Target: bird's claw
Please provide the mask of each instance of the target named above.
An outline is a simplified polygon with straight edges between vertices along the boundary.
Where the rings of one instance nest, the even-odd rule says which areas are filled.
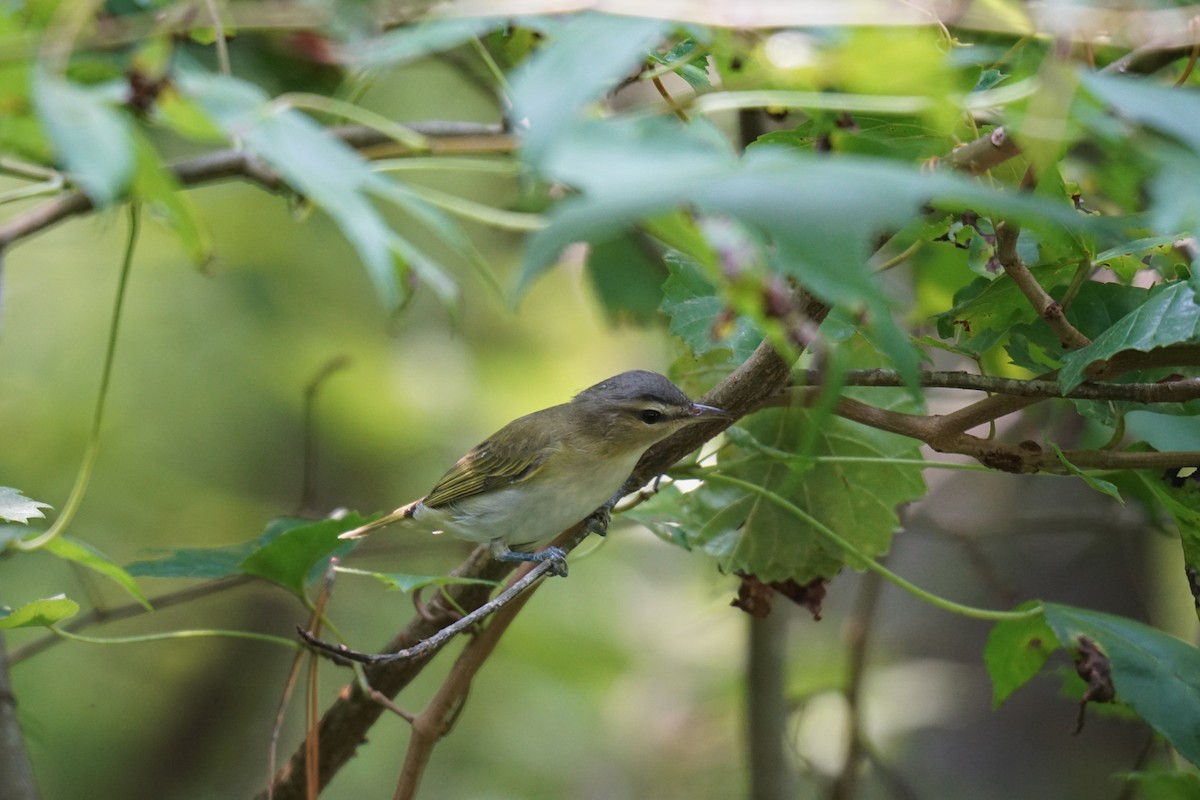
[[[606,535],[611,519],[611,508],[607,505],[598,509],[589,516],[585,522],[585,528],[588,533],[594,533],[602,537]]]

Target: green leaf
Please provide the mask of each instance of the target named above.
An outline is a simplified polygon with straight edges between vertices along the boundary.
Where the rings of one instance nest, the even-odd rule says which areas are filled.
[[[1048,603],[1045,607],[1046,621],[1064,646],[1074,648],[1080,635],[1086,636],[1098,643],[1111,662],[1113,682],[1118,698],[1129,704],[1142,718],[1160,733],[1186,758],[1194,764],[1200,765],[1200,649],[1151,627],[1128,619],[1093,611]]]
[[[134,170],[134,156],[131,144],[132,128],[128,115],[112,106],[109,92],[102,88],[86,88],[38,69],[33,76],[34,100],[38,113],[63,164],[84,193],[99,207],[107,206],[122,197]]]
[[[285,576],[285,580],[294,585],[292,569],[295,563],[311,557],[332,543],[327,541],[328,531],[321,527],[327,525],[337,533],[357,527],[368,520],[355,513],[337,520],[322,520],[318,522],[282,517],[269,522],[263,533],[251,541],[229,546],[213,548],[173,548],[165,558],[130,563],[126,568],[131,575],[143,577],[194,578],[217,579],[246,574],[260,575],[274,580],[276,576]],[[292,531],[301,530],[296,542],[285,545],[282,553],[269,549],[274,541]],[[340,542],[327,550],[327,555],[346,543]],[[317,527],[318,533],[303,533],[302,529]],[[255,555],[266,549],[268,554],[254,559]],[[313,564],[319,563],[324,556],[317,555]],[[249,561],[251,569],[242,566]]]
[[[27,603],[14,610],[0,608],[0,630],[28,627],[49,627],[75,615],[79,610],[79,604],[61,595]]]
[[[1037,318],[1037,313],[1015,282],[1005,274],[992,280],[979,278],[955,294],[953,307],[936,317],[939,335],[943,338],[953,338],[956,330],[962,331],[961,339],[970,343],[974,338],[994,332],[1004,332],[1022,322],[1028,322]],[[1030,268],[1038,283],[1048,291],[1069,281],[1077,269],[1075,264],[1062,263]],[[973,347],[974,352],[981,352],[995,343],[995,338],[987,339],[987,348]]]
[[[671,254],[666,259],[669,275],[662,287],[664,295],[661,309],[670,317],[670,332],[683,340],[697,357],[716,350],[729,350],[733,363],[742,363],[762,340],[763,336],[753,322],[740,315],[734,316],[723,326],[720,321],[727,311],[726,303],[716,295],[716,289],[707,279],[699,266],[688,260]]]
[[[1040,615],[1019,619],[1000,621],[993,627],[984,649],[984,661],[993,685],[993,708],[998,708],[1014,691],[1027,683],[1041,670],[1048,657],[1058,646],[1054,632]],[[1031,602],[1021,606],[1016,610],[1022,610],[1032,607],[1035,603]]]
[[[273,521],[272,526],[279,532],[269,541],[246,557],[239,566],[241,572],[270,580],[300,596],[304,595],[305,589],[314,572],[319,575],[322,566],[330,556],[353,549],[356,543],[339,539],[338,534],[365,524],[366,520],[354,513],[339,519],[327,519],[316,522],[306,520],[281,518]]]
[[[569,127],[576,123],[587,105],[607,94],[640,63],[670,29],[672,23],[656,19],[588,13],[572,15],[555,33],[552,40],[517,69],[511,81],[512,119],[528,126],[522,149],[523,158],[538,164]]]
[[[1181,281],[1159,286],[1152,290],[1143,304],[1123,317],[1087,345],[1064,356],[1059,382],[1064,392],[1070,391],[1085,380],[1088,367],[1124,351],[1132,350],[1143,352],[1176,344],[1196,342],[1200,337],[1200,306],[1196,301],[1195,291],[1189,283]]]
[[[1082,72],[1082,83],[1092,94],[1127,118],[1173,136],[1196,152],[1200,152],[1200,94],[1191,89],[1166,88],[1147,78],[1115,77],[1094,72]]]
[[[421,221],[439,220],[438,224],[427,228],[452,248],[461,248],[461,239],[447,237],[443,215],[405,193],[396,181],[373,171],[359,154],[334,137],[308,117],[293,109],[271,105],[265,94],[255,86],[232,77],[190,72],[183,73],[177,83],[231,138],[235,138],[277,172],[294,189],[331,217],[358,253],[387,308],[397,309],[409,299],[409,289],[397,270],[397,256],[406,260],[443,302],[451,305],[457,302],[457,293],[443,268],[393,231],[372,203],[372,197],[380,197],[403,205],[410,214],[419,203],[423,211]]]
[[[33,500],[24,496],[18,489],[0,486],[0,519],[26,524],[30,518],[44,518],[42,508],[52,508],[49,504]]]
[[[530,238],[520,280],[521,290],[552,264],[563,247],[574,241],[602,241],[643,218],[686,206],[733,218],[765,236],[771,247],[764,260],[823,300],[865,314],[880,347],[908,378],[915,377],[918,356],[892,318],[892,301],[868,263],[879,233],[906,225],[923,204],[970,205],[1046,227],[1086,225],[1085,219],[1064,204],[1052,204],[1038,198],[998,192],[947,173],[926,174],[908,165],[851,157],[828,159],[783,148],[757,147],[739,161],[714,141],[711,127],[694,123],[685,129],[667,120],[625,119],[599,121],[573,127],[545,160],[543,169],[549,176],[581,188],[583,194],[559,204],[549,216],[549,226]]]
[[[189,257],[198,266],[204,266],[211,261],[213,253],[211,236],[199,217],[198,212],[189,194],[184,191],[174,176],[166,167],[148,140],[139,132],[132,137],[136,158],[136,168],[131,187],[134,196],[148,205],[151,217],[157,220],[178,237]]]
[[[1113,777],[1125,780],[1138,786],[1137,797],[1141,800],[1194,800],[1200,796],[1200,774],[1183,770],[1157,770],[1123,773],[1116,773]]]
[[[587,259],[587,271],[594,289],[609,319],[614,322],[627,321],[643,324],[658,320],[658,308],[663,299],[663,284],[667,274],[660,257],[644,234],[638,231],[632,231],[614,239],[593,245]]]
[[[140,604],[148,610],[153,610],[152,606],[129,572],[119,566],[98,550],[89,544],[69,537],[60,535],[46,544],[45,550],[59,557],[72,561],[99,573],[113,580],[123,588]]]
[[[814,411],[795,408],[762,410],[726,433],[731,443],[720,451],[719,472],[753,483],[785,498],[852,543],[865,558],[885,554],[899,523],[895,508],[924,494],[925,487],[920,468],[907,464],[813,461],[818,456],[920,459],[920,450],[908,439],[826,415],[814,435]],[[692,549],[702,549],[716,557],[724,571],[750,573],[767,582],[791,579],[801,583],[838,573],[851,557],[811,526],[767,499],[717,481],[686,493],[661,493],[639,509],[636,518],[670,540]],[[801,452],[811,437],[811,453]]]
[[[1056,443],[1051,443],[1052,448],[1059,460],[1071,475],[1081,478],[1090,488],[1107,495],[1124,505],[1124,501],[1117,487],[1113,483],[1088,474],[1070,462]]]
[[[1169,486],[1158,476],[1153,476],[1143,471],[1137,471],[1133,473],[1175,523],[1181,543],[1185,566],[1190,569],[1200,571],[1200,492],[1192,488],[1177,488]]]

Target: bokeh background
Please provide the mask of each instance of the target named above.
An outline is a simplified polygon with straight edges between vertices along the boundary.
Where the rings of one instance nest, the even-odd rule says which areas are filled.
[[[326,381],[316,403],[317,508],[378,512],[420,496],[459,454],[514,416],[551,404],[624,368],[666,369],[680,354],[662,327],[639,328],[604,316],[585,274],[567,264],[542,279],[515,310],[463,268],[464,312],[456,322],[425,292],[394,319],[385,312],[351,249],[329,222],[243,184],[229,183],[192,192],[216,242],[218,258],[205,272],[195,269],[166,233],[147,223],[135,259],[96,475],[71,532],[122,564],[155,556],[168,546],[216,547],[253,539],[272,517],[295,512],[301,495],[304,388],[331,358],[346,357],[349,365]],[[745,652],[750,620],[729,606],[737,584],[699,553],[684,553],[638,529],[621,526],[573,565],[570,577],[543,585],[480,676],[456,726],[434,755],[422,792],[428,798],[728,798],[745,795]],[[271,727],[293,653],[267,645],[222,638],[129,645],[60,644],[13,667],[14,684],[34,763],[47,800],[106,797],[202,800],[250,796],[266,784]],[[859,797],[1116,797],[1113,769],[1134,768],[1150,734],[1141,724],[1090,715],[1082,735],[1072,737],[1076,708],[1044,674],[995,712],[981,656],[987,625],[951,617],[884,586],[866,620],[869,636],[861,712],[874,749]],[[1068,480],[929,471],[930,498],[908,510],[888,565],[934,592],[993,608],[1035,596],[1147,618],[1194,641],[1195,621],[1173,541],[1150,530],[1136,507],[1122,508]],[[76,475],[95,398],[127,220],[118,210],[70,221],[14,249],[6,264],[0,344],[0,482],[60,507]],[[815,796],[844,753],[847,634],[861,618],[864,578],[849,573],[832,582],[822,621],[780,604],[788,651],[789,748],[799,774],[797,797]],[[253,584],[89,632],[114,636],[187,628],[242,628],[289,636],[308,613],[281,589]],[[490,98],[445,62],[426,62],[380,78],[365,103],[404,119],[496,120]],[[0,561],[2,598],[16,603],[58,592],[108,608],[130,601],[113,584],[43,554]],[[330,612],[350,642],[368,649],[385,642],[412,612],[410,600],[365,578],[341,577]],[[406,723],[390,717],[324,795],[335,799],[389,797],[407,740]],[[382,535],[355,553],[350,565],[415,574],[444,574],[467,552],[451,540]],[[420,181],[501,207],[520,203],[524,189],[515,178],[427,174]],[[467,224],[471,236],[509,285],[520,254],[520,237]],[[452,653],[445,653],[398,702],[416,711],[436,687]],[[302,736],[303,709],[295,700],[287,710],[279,757],[289,756]],[[247,42],[234,49],[239,73],[254,72],[254,60],[287,56]],[[326,705],[351,674],[325,664],[321,680]],[[1069,437],[1053,412],[1025,423]],[[10,652],[42,636],[35,630],[9,634]],[[151,597],[187,582],[144,579]]]

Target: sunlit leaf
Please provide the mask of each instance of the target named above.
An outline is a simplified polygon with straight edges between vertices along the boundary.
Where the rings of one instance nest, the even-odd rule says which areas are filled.
[[[30,602],[12,610],[0,607],[0,630],[28,627],[49,627],[73,616],[79,612],[79,604],[62,595]]]
[[[0,519],[21,523],[27,523],[29,519],[38,518],[43,518],[44,514],[41,509],[52,508],[49,504],[33,500],[24,496],[18,489],[0,486]]]
[[[337,571],[342,574],[360,575],[374,578],[387,586],[390,590],[408,593],[430,586],[438,587],[461,584],[496,585],[496,582],[481,579],[450,576],[430,576],[401,573],[385,573],[341,567]]]

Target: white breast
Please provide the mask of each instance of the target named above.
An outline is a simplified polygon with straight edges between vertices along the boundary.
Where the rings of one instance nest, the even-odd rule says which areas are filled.
[[[488,542],[500,540],[514,547],[541,544],[584,519],[606,502],[619,490],[632,471],[640,455],[640,451],[618,459],[608,459],[598,467],[590,463],[585,466],[570,458],[558,460],[568,454],[558,454],[550,474],[538,474],[528,482],[490,491],[461,501],[450,508],[431,509],[421,504],[415,509],[414,518],[425,527],[442,530],[471,541]]]

